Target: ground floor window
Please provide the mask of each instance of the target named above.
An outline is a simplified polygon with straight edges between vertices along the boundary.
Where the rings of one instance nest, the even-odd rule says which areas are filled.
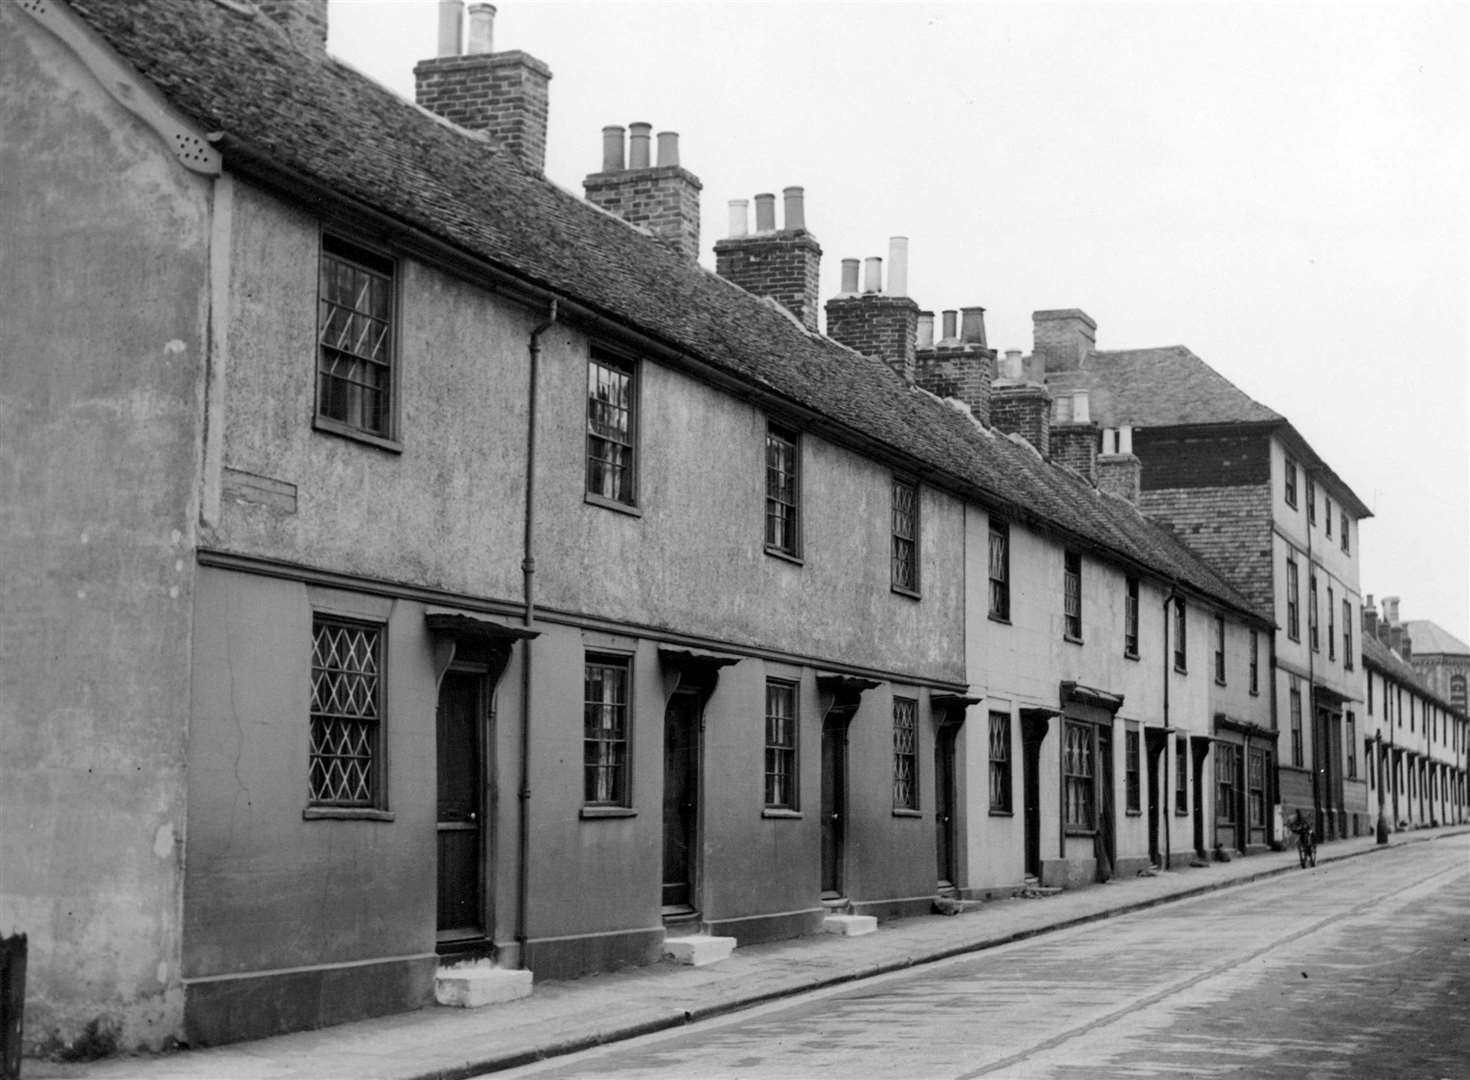
[[[767,808],[797,810],[797,689],[796,684],[771,680],[766,685],[764,802]]]
[[[1267,792],[1266,788],[1267,764],[1267,755],[1265,751],[1253,749],[1249,752],[1248,767],[1248,790],[1249,822],[1252,827],[1263,828],[1266,818]]]
[[[990,810],[1009,814],[1013,809],[1010,752],[1010,714],[1003,712],[993,712],[989,714],[989,788]]]
[[[1125,811],[1136,813],[1141,812],[1141,787],[1140,732],[1135,729],[1130,729],[1125,732]]]
[[[315,806],[382,809],[384,804],[381,770],[382,684],[381,657],[381,627],[318,617],[313,624],[309,756],[309,802]]]
[[[1066,721],[1064,728],[1064,748],[1063,767],[1065,822],[1067,828],[1091,831],[1095,826],[1095,803],[1094,792],[1095,758],[1092,728],[1088,724]]]
[[[589,805],[614,806],[630,806],[628,778],[628,662],[625,658],[593,657],[587,659],[584,670],[584,802]]]
[[[1221,743],[1216,746],[1217,804],[1216,808],[1217,818],[1220,822],[1235,825],[1237,820],[1237,777],[1239,749],[1235,745]]]
[[[893,805],[895,809],[918,810],[919,804],[917,766],[917,703],[914,699],[894,698],[893,703],[893,745],[894,763],[893,786]]]
[[[1186,736],[1180,735],[1175,739],[1175,809],[1177,814],[1184,814],[1188,812],[1189,764],[1188,741]]]

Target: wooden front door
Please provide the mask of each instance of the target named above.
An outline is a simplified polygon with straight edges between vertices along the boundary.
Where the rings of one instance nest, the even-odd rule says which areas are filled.
[[[1096,854],[1097,868],[1096,875],[1098,881],[1108,881],[1113,875],[1113,869],[1116,863],[1116,824],[1112,732],[1110,726],[1102,725],[1097,727],[1097,808],[1098,812]]]
[[[698,849],[699,783],[699,702],[694,694],[675,693],[666,708],[664,732],[663,866],[662,904],[666,914],[681,914],[693,911],[695,866]]]
[[[945,723],[937,730],[935,746],[935,789],[937,868],[938,885],[942,889],[952,888],[956,880],[955,855],[955,749],[957,726]]]
[[[484,677],[476,673],[451,670],[445,674],[440,687],[437,714],[438,816],[438,878],[437,929],[440,942],[475,940],[488,936],[488,922],[484,908],[486,854],[483,849],[483,779]]]
[[[823,724],[821,751],[821,891],[823,899],[835,899],[844,896],[842,873],[846,807],[845,790],[846,768],[846,722],[829,720]]]
[[[1041,809],[1040,754],[1047,727],[1047,721],[1023,717],[1022,728],[1023,800],[1025,873],[1040,880],[1041,874]]]
[[[1163,867],[1163,853],[1161,849],[1161,817],[1166,811],[1162,788],[1162,762],[1167,743],[1167,735],[1161,731],[1145,731],[1148,786],[1147,800],[1149,855],[1152,864]]]

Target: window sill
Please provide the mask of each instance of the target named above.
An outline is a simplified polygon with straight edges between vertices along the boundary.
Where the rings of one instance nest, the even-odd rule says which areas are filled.
[[[394,813],[378,809],[322,806],[310,806],[302,809],[302,820],[354,820],[392,822],[396,819]]]
[[[1127,651],[1126,649],[1123,655],[1125,659],[1137,662],[1140,660],[1140,654],[1136,651]]]
[[[1225,679],[1220,678],[1216,677],[1214,681],[1215,685],[1217,686],[1224,687],[1228,685]]]
[[[767,807],[762,810],[761,817],[771,819],[801,819],[803,815],[800,811],[792,809]]]
[[[586,492],[584,496],[584,502],[590,505],[598,506],[618,513],[641,518],[642,514],[641,510],[638,506],[592,493]]]
[[[1127,809],[1125,812],[1125,816],[1130,817],[1141,817],[1142,813],[1141,809]]]
[[[1250,696],[1256,697],[1260,697],[1260,691],[1257,689],[1251,689],[1249,692]]]
[[[1083,638],[1079,636],[1064,633],[1063,637],[1065,641],[1079,645],[1085,644]]]
[[[1173,672],[1187,676],[1188,672],[1187,666],[1182,665],[1175,663],[1173,667]]]
[[[892,808],[892,816],[900,818],[923,818],[923,812],[917,809],[900,808]]]
[[[987,615],[989,620],[1007,626],[1012,625],[1012,622],[1008,615],[1004,616],[991,612]]]
[[[608,806],[585,806],[580,809],[579,816],[585,820],[624,818],[629,818],[637,816],[637,811],[630,807]]]
[[[804,565],[804,560],[798,555],[775,547],[767,546],[764,549],[766,555],[800,566]]]
[[[1176,808],[1174,812],[1175,816],[1179,818],[1185,818],[1189,817],[1189,812],[1187,809],[1181,810]]]
[[[904,587],[893,585],[890,590],[896,594],[918,601],[922,599],[921,593],[915,590]]]
[[[1098,833],[1096,829],[1091,827],[1071,826],[1065,827],[1065,835],[1069,837],[1093,837]]]
[[[994,808],[990,808],[988,814],[992,817],[1014,818],[1014,810]]]
[[[366,444],[396,454],[402,453],[402,444],[400,440],[377,435],[330,418],[317,415],[313,421],[314,430],[335,435]]]

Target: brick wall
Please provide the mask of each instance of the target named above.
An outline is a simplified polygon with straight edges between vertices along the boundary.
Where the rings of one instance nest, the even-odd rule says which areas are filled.
[[[788,309],[810,330],[817,331],[819,306],[818,302],[821,250],[815,238],[803,228],[752,236],[722,239],[715,243],[716,270],[719,274],[755,295],[772,297]]]
[[[501,148],[530,171],[540,173],[544,169],[551,71],[544,63],[520,51],[443,57],[421,61],[414,68],[417,104],[466,129],[485,132],[496,147]]]
[[[1133,449],[1143,464],[1143,489],[1162,489],[1264,484],[1270,484],[1269,440],[1265,436],[1254,434],[1192,436],[1140,428],[1133,434]]]
[[[1078,370],[1087,356],[1095,347],[1096,322],[1079,309],[1033,311],[1033,355],[1040,358],[1046,372],[1069,371]]]
[[[1121,497],[1136,505],[1139,501],[1140,490],[1141,463],[1138,457],[1131,454],[1105,454],[1098,457],[1096,463],[1096,482],[1100,490]]]
[[[1139,497],[1139,508],[1148,516],[1168,525],[1181,540],[1211,563],[1224,578],[1263,611],[1274,611],[1270,487],[1265,485],[1147,489],[1148,464],[1144,464],[1145,486]]]
[[[992,387],[995,371],[995,352],[987,348],[966,345],[958,347],[939,347],[915,350],[915,378],[918,385],[941,397],[954,398],[965,402],[975,417],[988,426],[991,422],[991,407]]]
[[[911,298],[870,294],[854,297],[835,297],[826,302],[827,336],[861,353],[885,360],[906,382],[913,383],[915,376],[915,347],[918,305]]]
[[[692,261],[698,259],[700,238],[700,192],[703,184],[691,173],[677,164],[590,174],[584,180],[584,191],[589,201],[630,223],[645,228],[668,246]]]
[[[1042,454],[1048,454],[1050,447],[1050,425],[1051,397],[1043,385],[1027,383],[992,387],[991,414],[993,426],[1001,432],[1019,434]]]
[[[1095,466],[1100,438],[1099,427],[1093,422],[1077,423],[1052,423],[1048,437],[1049,455],[1058,463],[1069,467],[1091,482],[1095,482],[1096,476]]]

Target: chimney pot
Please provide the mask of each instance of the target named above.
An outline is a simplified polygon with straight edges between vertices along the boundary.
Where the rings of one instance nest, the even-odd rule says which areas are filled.
[[[657,163],[659,167],[679,165],[678,132],[666,131],[657,134]]]
[[[920,349],[929,349],[934,347],[934,332],[935,316],[933,312],[927,311],[921,311],[918,315],[916,345]]]
[[[477,55],[494,53],[493,34],[496,9],[492,3],[471,3],[468,8],[469,20],[469,32],[467,54]]]
[[[951,343],[957,341],[957,322],[958,314],[957,310],[951,309],[942,311],[942,326],[941,343]]]
[[[893,236],[889,242],[888,295],[898,297],[907,296],[908,290],[907,282],[908,264],[908,238],[903,236]]]
[[[736,238],[748,236],[748,211],[749,201],[745,199],[733,199],[728,202],[729,218],[729,238]]]
[[[841,286],[840,291],[842,295],[855,295],[859,292],[860,260],[856,258],[843,258],[841,262]]]
[[[625,166],[625,129],[618,125],[603,126],[603,171],[608,172],[624,171]]]
[[[755,196],[756,216],[755,228],[757,233],[771,232],[775,230],[775,193],[760,193]]]
[[[630,138],[629,143],[629,168],[635,170],[646,169],[650,167],[650,149],[652,124],[643,122],[634,122],[629,125]]]
[[[1021,350],[1005,350],[1002,367],[1004,379],[1019,380],[1022,376],[1023,363]]]
[[[882,293],[882,257],[867,257],[864,263],[864,274],[863,293]]]
[[[784,211],[784,228],[789,231],[794,230],[800,230],[805,228],[804,214],[804,189],[800,186],[790,186],[783,189]]]
[[[1399,622],[1399,610],[1400,596],[1384,596],[1383,601],[1383,621],[1390,626],[1397,626]]]
[[[964,343],[987,347],[984,319],[985,308],[976,306],[961,308],[961,322],[960,337]]]
[[[442,57],[459,56],[463,48],[463,27],[464,5],[463,0],[440,0],[438,10],[438,43],[437,56]]]
[[[1090,423],[1089,390],[1080,389],[1073,392],[1072,423]]]
[[[1133,430],[1131,425],[1123,425],[1118,429],[1119,447],[1119,453],[1126,454],[1133,454],[1133,443],[1132,438]]]

